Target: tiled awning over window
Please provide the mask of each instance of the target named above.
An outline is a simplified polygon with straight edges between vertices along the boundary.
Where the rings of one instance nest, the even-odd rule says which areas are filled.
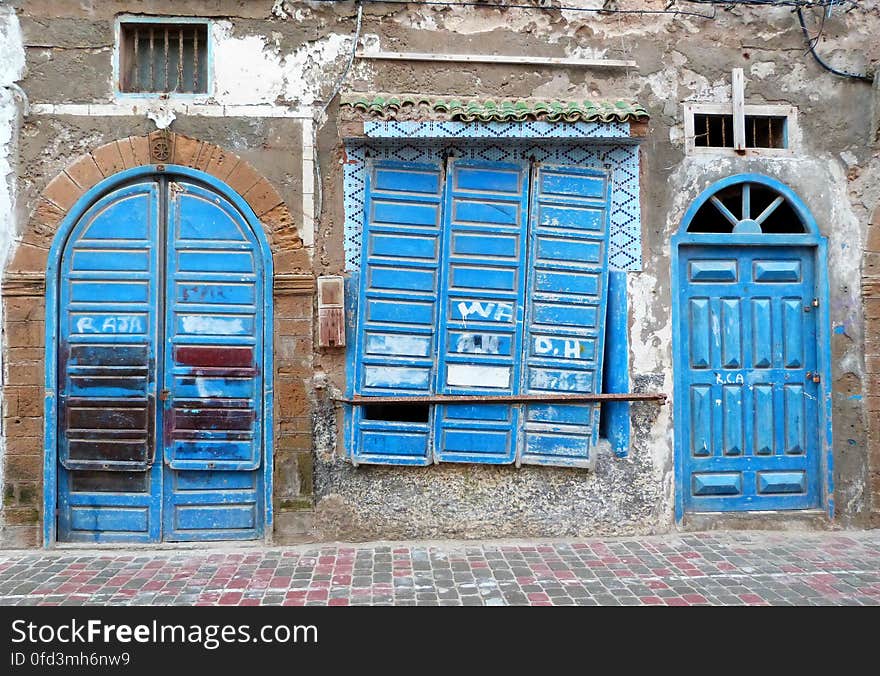
[[[438,98],[415,95],[361,94],[343,95],[341,106],[346,115],[359,114],[374,120],[449,120],[467,122],[525,122],[538,120],[552,122],[630,122],[647,120],[649,115],[646,109],[637,103],[626,101],[560,101],[533,99],[502,100]]]

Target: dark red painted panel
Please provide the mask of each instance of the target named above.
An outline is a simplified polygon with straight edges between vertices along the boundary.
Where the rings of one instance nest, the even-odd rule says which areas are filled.
[[[175,346],[174,359],[177,364],[195,367],[233,367],[244,368],[251,367],[253,363],[253,347],[231,347],[219,346]]]
[[[205,408],[200,410],[192,409],[174,410],[174,428],[181,430],[250,430],[255,418],[254,411],[250,409]]]

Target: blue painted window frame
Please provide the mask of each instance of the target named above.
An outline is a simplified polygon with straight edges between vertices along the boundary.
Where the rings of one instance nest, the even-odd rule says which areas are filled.
[[[682,219],[678,230],[671,239],[671,278],[673,329],[673,365],[682,364],[687,359],[680,327],[682,282],[678,277],[681,247],[687,245],[765,246],[769,245],[814,247],[816,286],[820,302],[817,325],[817,356],[821,380],[822,403],[819,407],[820,423],[820,487],[829,519],[834,517],[832,400],[830,350],[821,348],[830,344],[829,282],[827,268],[827,237],[821,235],[817,222],[806,204],[795,191],[777,179],[762,174],[742,173],[726,177],[711,184],[692,202]],[[687,231],[696,214],[717,193],[726,188],[745,183],[758,184],[774,190],[784,197],[796,214],[805,230],[804,234],[776,234],[692,233]],[[680,523],[684,517],[685,453],[683,446],[684,422],[679,415],[674,415],[674,442],[675,520]],[[679,400],[687,391],[683,369],[674,368],[674,401]]]
[[[273,291],[274,265],[270,246],[262,225],[250,206],[241,196],[224,183],[210,175],[184,166],[168,164],[160,171],[153,165],[140,166],[117,173],[101,181],[79,198],[60,224],[49,252],[46,276],[45,317],[45,360],[43,500],[43,545],[47,549],[56,543],[56,520],[55,511],[58,492],[57,478],[58,450],[57,407],[58,377],[58,306],[61,258],[68,240],[79,219],[104,195],[134,179],[160,175],[172,177],[178,175],[196,180],[208,185],[233,204],[243,216],[256,237],[263,260],[264,323],[263,328],[264,353],[263,358],[264,374],[274,374],[273,332],[274,328],[274,314]],[[264,491],[264,539],[271,540],[274,513],[272,501],[274,464],[273,434],[274,426],[274,387],[272,377],[267,377],[264,384],[263,403],[263,456],[265,464]]]

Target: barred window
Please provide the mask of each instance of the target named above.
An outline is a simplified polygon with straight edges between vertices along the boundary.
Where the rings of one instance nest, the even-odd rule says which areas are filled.
[[[126,93],[208,93],[208,23],[178,23],[122,22],[120,26],[119,67],[119,91]]]

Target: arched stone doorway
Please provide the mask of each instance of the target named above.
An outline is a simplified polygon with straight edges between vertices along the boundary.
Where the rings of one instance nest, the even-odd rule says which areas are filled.
[[[147,137],[133,137],[109,143],[76,160],[46,187],[6,269],[4,280],[4,326],[7,367],[9,375],[4,392],[4,420],[8,443],[4,474],[7,522],[20,531],[15,538],[20,543],[36,543],[40,520],[46,545],[56,541],[57,455],[43,443],[59,432],[56,424],[49,428],[44,412],[58,392],[48,386],[44,365],[56,347],[45,340],[47,326],[60,317],[55,311],[55,299],[46,300],[50,250],[63,226],[70,231],[85,207],[101,197],[109,187],[121,185],[117,179],[163,174],[185,176],[198,189],[213,190],[258,226],[254,230],[265,243],[263,257],[268,262],[263,299],[266,327],[272,327],[273,320],[311,317],[311,303],[295,303],[278,295],[311,294],[310,274],[289,274],[288,270],[306,271],[309,263],[291,213],[276,190],[252,165],[218,146],[172,133],[157,132]],[[260,530],[271,533],[271,464],[262,464],[265,477]],[[302,385],[289,378],[280,381],[270,369],[265,375],[267,382],[273,379],[280,399],[289,400]],[[265,417],[265,434],[271,439],[273,411],[269,408]],[[272,356],[271,332],[264,342],[266,355]],[[266,443],[266,456],[271,463],[271,444]],[[301,331],[307,336],[312,332],[308,326]],[[277,311],[271,311],[273,295]],[[275,275],[270,273],[274,259]]]

